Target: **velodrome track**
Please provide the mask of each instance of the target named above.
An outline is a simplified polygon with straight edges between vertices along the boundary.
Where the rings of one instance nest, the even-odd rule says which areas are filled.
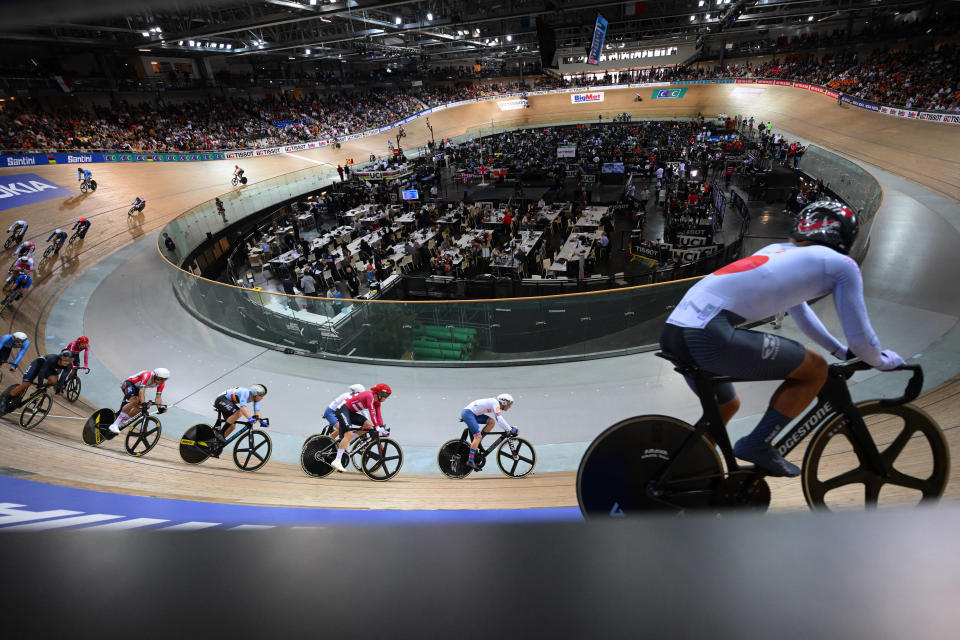
[[[186,209],[228,191],[233,161],[192,163],[89,165],[101,187],[95,192],[6,211],[4,220],[30,220],[29,238],[41,246],[51,230],[85,215],[95,223],[76,257],[41,275],[13,319],[3,318],[4,331],[26,330],[46,353],[76,335],[59,335],[63,326],[77,326],[92,338],[99,367],[85,382],[85,397],[74,406],[58,400],[48,419],[31,433],[2,419],[1,473],[54,484],[122,493],[227,503],[365,509],[504,509],[575,506],[574,482],[576,455],[595,434],[623,416],[649,412],[671,413],[692,421],[696,416],[695,400],[668,366],[648,354],[577,363],[489,369],[398,368],[322,361],[267,352],[217,334],[189,318],[175,300],[166,279],[166,267],[153,249],[157,231]],[[572,105],[568,94],[530,97],[530,110],[501,112],[494,101],[473,103],[429,115],[437,137],[452,137],[482,127],[595,120],[600,112],[606,120],[625,110],[644,118],[742,113],[770,122],[778,129],[875,167],[886,194],[864,271],[870,316],[884,343],[905,356],[922,352],[931,387],[918,403],[946,428],[952,451],[959,451],[960,398],[957,277],[960,273],[960,127],[899,119],[836,105],[828,98],[798,89],[771,86],[745,99],[730,96],[736,85],[690,86],[682,99],[632,101],[634,90],[606,91],[603,104]],[[519,399],[509,417],[538,448],[540,472],[521,480],[509,480],[494,470],[457,483],[431,473],[414,459],[392,482],[372,483],[357,474],[337,474],[322,480],[308,478],[282,455],[317,429],[320,414],[304,419],[303,398],[332,398],[346,383],[388,380],[396,391],[383,410],[409,457],[424,461],[446,439],[457,436],[456,412],[472,398],[508,387]],[[116,381],[140,369],[163,365],[175,371],[166,397],[184,416],[210,413],[208,403],[225,386],[275,380],[265,406],[274,426],[275,458],[257,474],[239,474],[227,458],[194,467],[183,464],[168,437],[148,456],[139,460],[122,453],[117,441],[93,450],[79,439],[81,420],[95,408],[116,404]],[[252,182],[353,156],[358,162],[385,149],[390,132],[344,144],[342,150],[322,149],[242,161]],[[0,176],[33,172],[76,191],[75,165],[0,170]],[[743,418],[731,430],[744,429],[764,407],[771,385],[744,387]],[[772,481],[775,508],[799,508],[802,503],[798,481]],[[894,393],[884,376],[869,375],[855,386],[856,397]],[[145,224],[130,228],[125,213],[135,194],[148,199]],[[407,147],[424,144],[430,132],[418,120],[407,124]],[[165,434],[176,437],[176,420],[174,411],[164,417]],[[819,306],[829,328],[837,325],[830,306]],[[960,496],[954,471],[947,497]]]

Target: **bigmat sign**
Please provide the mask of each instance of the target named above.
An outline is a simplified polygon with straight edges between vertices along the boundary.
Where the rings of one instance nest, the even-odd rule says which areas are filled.
[[[59,197],[72,196],[72,192],[34,174],[15,174],[13,175],[0,176],[0,210],[4,210],[48,200]]]
[[[599,92],[581,93],[577,93],[571,94],[571,103],[576,104],[604,102],[604,92],[600,91]]]

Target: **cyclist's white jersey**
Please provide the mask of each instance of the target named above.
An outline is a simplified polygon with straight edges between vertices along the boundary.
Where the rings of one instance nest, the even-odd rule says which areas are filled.
[[[328,405],[328,409],[335,411],[339,409],[345,404],[346,400],[355,395],[349,391],[344,393],[339,396]]]
[[[20,228],[24,229],[28,228],[28,223],[24,220],[17,220],[8,228],[8,232],[11,232],[15,230],[19,230]]]
[[[477,399],[464,408],[470,411],[477,415],[481,415],[493,413],[496,420],[500,427],[506,430],[511,428],[509,424],[503,418],[499,403],[496,398]]]
[[[666,323],[689,328],[702,328],[722,310],[728,310],[750,322],[760,320],[786,310],[806,336],[833,354],[844,345],[829,333],[807,304],[807,300],[833,293],[835,306],[851,351],[869,364],[878,368],[885,365],[878,339],[869,322],[863,296],[863,285],[859,267],[853,259],[823,245],[796,246],[789,242],[770,245],[707,276],[690,289],[668,318]]]

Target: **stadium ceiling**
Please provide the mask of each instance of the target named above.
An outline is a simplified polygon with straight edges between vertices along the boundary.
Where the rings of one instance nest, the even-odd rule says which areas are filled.
[[[648,0],[644,2],[605,2],[585,0],[413,0],[382,1],[366,0],[150,0],[86,0],[77,4],[51,0],[4,0],[0,9],[0,42],[26,42],[55,46],[59,49],[109,50],[119,54],[147,53],[171,56],[227,56],[305,60],[382,61],[413,59],[432,61],[493,57],[507,59],[538,57],[537,18],[545,19],[555,31],[558,53],[583,53],[589,46],[597,13],[609,19],[608,44],[637,46],[679,39],[762,36],[778,29],[829,23],[842,27],[851,19],[881,18],[937,5],[939,0]]]

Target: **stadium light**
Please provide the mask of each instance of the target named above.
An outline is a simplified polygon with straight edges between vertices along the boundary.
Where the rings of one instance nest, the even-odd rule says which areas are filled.
[[[429,21],[433,21],[434,17],[433,13],[432,12],[428,12],[426,16],[426,19]]]
[[[397,16],[396,18],[395,16],[395,23],[396,25],[400,25],[402,24],[402,20],[401,17]]]

